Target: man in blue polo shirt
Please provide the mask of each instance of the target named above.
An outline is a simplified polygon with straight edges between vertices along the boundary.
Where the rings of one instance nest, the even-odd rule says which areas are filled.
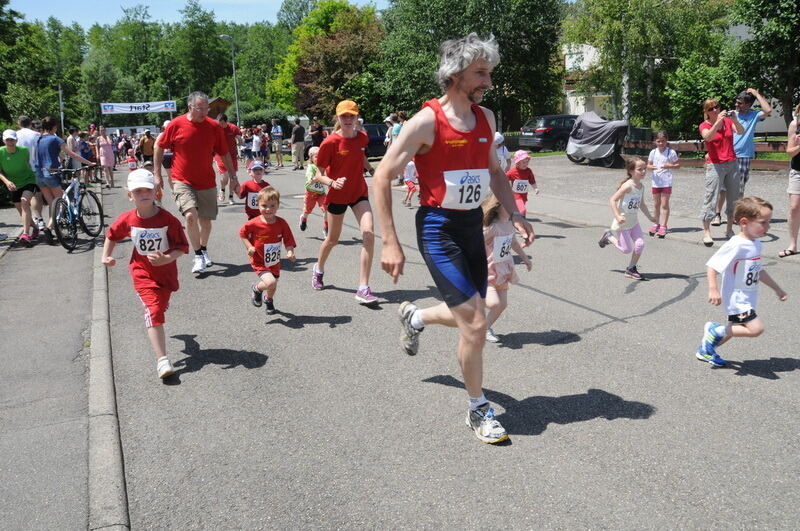
[[[745,185],[749,179],[750,165],[751,161],[755,156],[755,146],[754,135],[757,124],[771,114],[772,108],[768,101],[754,88],[748,88],[737,96],[735,101],[736,113],[737,118],[744,128],[744,133],[740,135],[734,132],[734,148],[737,159],[740,179],[739,198],[731,198],[734,201],[744,196]],[[725,190],[721,188],[716,210],[716,215],[711,224],[716,226],[721,224],[721,212],[726,199]],[[752,110],[752,106],[757,98],[761,107],[761,111]]]

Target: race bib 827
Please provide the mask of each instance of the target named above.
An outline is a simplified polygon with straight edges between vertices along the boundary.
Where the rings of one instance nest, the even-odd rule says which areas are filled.
[[[166,252],[169,248],[169,244],[167,236],[167,226],[158,228],[151,228],[131,227],[131,239],[134,245],[135,252],[142,255],[145,255],[157,252]]]

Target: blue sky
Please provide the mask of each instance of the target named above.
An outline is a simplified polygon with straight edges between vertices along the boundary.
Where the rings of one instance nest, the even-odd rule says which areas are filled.
[[[43,21],[52,15],[66,24],[76,21],[86,28],[96,23],[103,24],[112,24],[123,16],[120,6],[129,7],[139,4],[148,5],[151,18],[156,21],[175,22],[181,18],[178,11],[184,7],[185,0],[79,0],[75,2],[65,2],[61,0],[11,0],[9,8],[22,13],[29,22],[38,19]],[[204,9],[214,11],[217,20],[235,21],[241,23],[251,23],[264,21],[275,22],[282,0],[199,0]],[[352,4],[361,5],[373,4],[380,9],[388,8],[388,0],[350,0]]]

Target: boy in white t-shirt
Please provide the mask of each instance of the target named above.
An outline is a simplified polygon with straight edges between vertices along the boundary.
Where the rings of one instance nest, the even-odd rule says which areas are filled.
[[[411,159],[404,170],[403,179],[407,189],[406,195],[402,201],[405,206],[411,207],[411,200],[414,194],[418,189],[418,176],[415,164]]]
[[[788,296],[763,268],[761,257],[761,239],[769,229],[773,209],[771,204],[760,198],[750,196],[737,201],[734,210],[734,218],[740,227],[740,233],[729,240],[706,262],[709,287],[708,301],[717,307],[724,299],[728,318],[726,325],[709,322],[705,324],[703,338],[696,354],[697,359],[708,362],[716,367],[724,366],[726,362],[716,353],[715,348],[725,343],[732,337],[758,337],[765,329],[763,322],[755,313],[758,300],[758,286],[761,281],[773,290],[781,301],[787,300]],[[717,273],[722,273],[722,286],[721,293],[717,284]]]

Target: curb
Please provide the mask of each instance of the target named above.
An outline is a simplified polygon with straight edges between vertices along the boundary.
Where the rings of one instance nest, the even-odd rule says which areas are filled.
[[[8,253],[12,246],[15,239],[19,237],[22,233],[22,227],[18,227],[20,228],[16,231],[16,235],[11,234],[13,233],[8,233],[7,242],[8,240],[10,244],[0,249],[0,260]]]
[[[94,250],[91,344],[89,363],[89,518],[89,530],[108,529],[126,530],[130,528],[122,449],[117,411],[111,344],[108,294],[107,271],[101,262],[102,246],[98,244]],[[101,204],[104,196],[101,191]]]

